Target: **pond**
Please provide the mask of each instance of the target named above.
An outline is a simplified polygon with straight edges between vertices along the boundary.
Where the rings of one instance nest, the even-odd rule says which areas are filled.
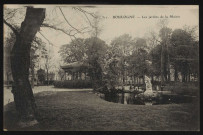
[[[182,95],[172,94],[165,94],[161,92],[155,92],[156,94],[156,96],[151,98],[145,99],[147,98],[143,98],[143,96],[139,96],[141,95],[136,93],[130,92],[126,93],[116,93],[101,94],[100,92],[99,97],[107,101],[116,103],[125,104],[143,105],[153,105],[170,104],[174,104],[189,103],[193,102],[193,100],[197,97],[191,96]]]

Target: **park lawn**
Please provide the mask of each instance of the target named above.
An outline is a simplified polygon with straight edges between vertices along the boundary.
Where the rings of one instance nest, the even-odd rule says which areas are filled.
[[[16,126],[17,119],[15,109],[13,103],[8,104],[4,110],[4,128],[8,130],[27,130],[50,131],[143,131],[147,130],[154,131],[167,131],[171,130],[176,131],[181,130],[195,130],[195,131],[199,130],[199,106],[196,104],[179,104],[157,105],[150,106],[142,105],[127,105],[116,103],[108,102],[99,98],[97,95],[91,92],[51,92],[48,91],[35,94],[36,103],[38,107],[39,115],[38,119],[39,123],[33,127],[25,128],[21,128]]]

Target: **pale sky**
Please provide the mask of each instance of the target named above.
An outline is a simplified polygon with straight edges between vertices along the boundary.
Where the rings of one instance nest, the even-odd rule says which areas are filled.
[[[102,31],[98,38],[100,38],[108,43],[110,43],[112,39],[119,36],[125,34],[130,34],[133,38],[137,37],[141,37],[145,38],[150,31],[154,31],[156,32],[160,29],[157,24],[160,21],[160,16],[168,16],[168,27],[173,29],[179,28],[183,28],[184,25],[191,26],[199,26],[199,6],[195,5],[170,5],[165,6],[159,5],[125,5],[121,6],[111,5],[106,6],[102,5],[98,6],[99,5],[91,5],[91,8],[85,7],[82,5],[80,7],[89,12],[93,12],[106,17],[100,24],[102,27]],[[59,59],[59,55],[57,53],[61,45],[67,44],[71,41],[69,36],[57,31],[52,30],[45,28],[41,28],[41,31],[46,38],[50,40],[55,46],[50,46],[50,48],[53,52],[56,59]],[[83,13],[77,11],[71,8],[72,5],[60,5],[63,11],[65,16],[68,20],[71,25],[77,28],[83,28],[87,26],[90,26],[88,22]],[[70,27],[65,21],[59,9],[53,5],[45,6],[43,4],[42,7],[46,7],[46,19],[50,19],[47,22],[54,24],[58,24],[58,26],[65,29],[69,29]],[[113,16],[134,16],[134,18],[122,18],[118,19],[113,18]],[[48,43],[38,32],[37,36],[41,37],[44,41]],[[79,37],[83,37],[85,38],[89,36],[88,34],[84,35],[80,35]],[[179,18],[170,18],[170,15],[177,16]],[[159,18],[149,18],[149,16],[155,16]],[[12,7],[7,5],[8,8]],[[36,5],[39,7],[41,5]],[[91,21],[91,17],[89,16],[89,17]],[[141,18],[145,16],[146,18]]]
[[[97,6],[91,9],[85,8],[84,9],[90,12],[97,12],[101,15],[107,17],[101,23],[103,29],[99,37],[107,42],[109,42],[114,38],[121,35],[126,33],[131,35],[133,37],[144,37],[147,32],[151,31],[155,31],[159,30],[157,24],[160,18],[150,18],[142,19],[142,15],[143,16],[159,16],[157,17],[164,16],[168,16],[172,15],[181,17],[179,18],[168,18],[168,27],[173,28],[171,29],[181,28],[185,25],[192,26],[199,25],[199,13],[198,6],[163,6],[159,5],[159,6],[152,5],[148,6],[140,5],[134,6],[130,5],[130,6],[124,5],[126,6]],[[70,7],[67,10],[64,6],[63,11],[66,17],[69,21],[74,27],[79,27],[83,24],[83,27],[88,26],[87,20],[80,13],[76,12]],[[45,29],[43,29],[43,33],[46,33],[46,36],[54,40],[51,40],[54,44],[59,45],[68,43],[70,40],[66,35],[55,32]],[[61,14],[57,9],[53,11],[53,7],[49,7],[47,10],[47,15],[55,18],[56,16],[58,20],[65,21]],[[122,15],[130,16],[134,15],[136,17],[133,19],[113,19],[113,16],[117,15]],[[64,27],[68,28],[68,25],[64,25]],[[140,16],[141,18],[135,18]]]

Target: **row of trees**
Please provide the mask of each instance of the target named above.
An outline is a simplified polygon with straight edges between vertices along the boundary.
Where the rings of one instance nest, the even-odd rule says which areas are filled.
[[[153,71],[155,75],[162,75],[162,80],[165,81],[171,81],[170,72],[171,66],[174,70],[174,77],[176,82],[178,79],[178,73],[181,73],[182,79],[183,82],[187,82],[190,81],[190,77],[191,75],[196,76],[198,76],[198,72],[199,54],[199,42],[196,37],[194,31],[195,33],[194,28],[184,29],[176,29],[173,31],[169,28],[162,28],[159,33],[160,39],[161,39],[159,44],[150,51],[149,56],[150,54],[150,59],[152,62],[152,66],[154,70],[156,71],[152,70]],[[158,59],[161,58],[161,60]]]
[[[160,29],[158,36],[157,34],[156,38],[151,38],[155,36],[153,34],[149,39],[139,38],[133,38],[127,34],[122,35],[112,40],[108,46],[104,41],[96,37],[85,39],[77,39],[73,40],[70,44],[63,45],[59,51],[65,63],[69,63],[77,61],[87,62],[92,66],[94,70],[90,70],[89,74],[94,78],[93,80],[99,85],[106,80],[110,87],[117,85],[125,85],[126,76],[130,76],[134,81],[136,77],[138,77],[146,75],[151,76],[152,80],[155,77],[161,78],[162,85],[166,81],[171,81],[171,69],[174,69],[174,81],[178,81],[178,73],[180,73],[182,77],[182,81],[185,82],[190,81],[191,75],[198,76],[198,45],[198,41],[194,35],[194,29],[190,28],[186,29],[176,29],[172,31],[172,29],[165,27]],[[158,41],[152,47],[151,43],[156,41]]]

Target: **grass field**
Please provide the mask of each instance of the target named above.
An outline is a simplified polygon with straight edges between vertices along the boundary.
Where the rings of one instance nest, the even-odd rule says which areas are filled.
[[[81,92],[65,92],[48,91],[35,94],[36,101],[40,114],[38,118],[39,123],[33,127],[25,128],[21,128],[16,125],[17,118],[15,110],[13,103],[9,103],[4,110],[4,128],[8,130],[18,130],[59,131],[147,131],[172,131],[187,131],[192,130],[196,131],[199,130],[199,106],[197,103],[191,104],[179,104],[157,105],[150,106],[142,105],[128,105],[109,102],[101,99],[93,93],[87,91]]]

